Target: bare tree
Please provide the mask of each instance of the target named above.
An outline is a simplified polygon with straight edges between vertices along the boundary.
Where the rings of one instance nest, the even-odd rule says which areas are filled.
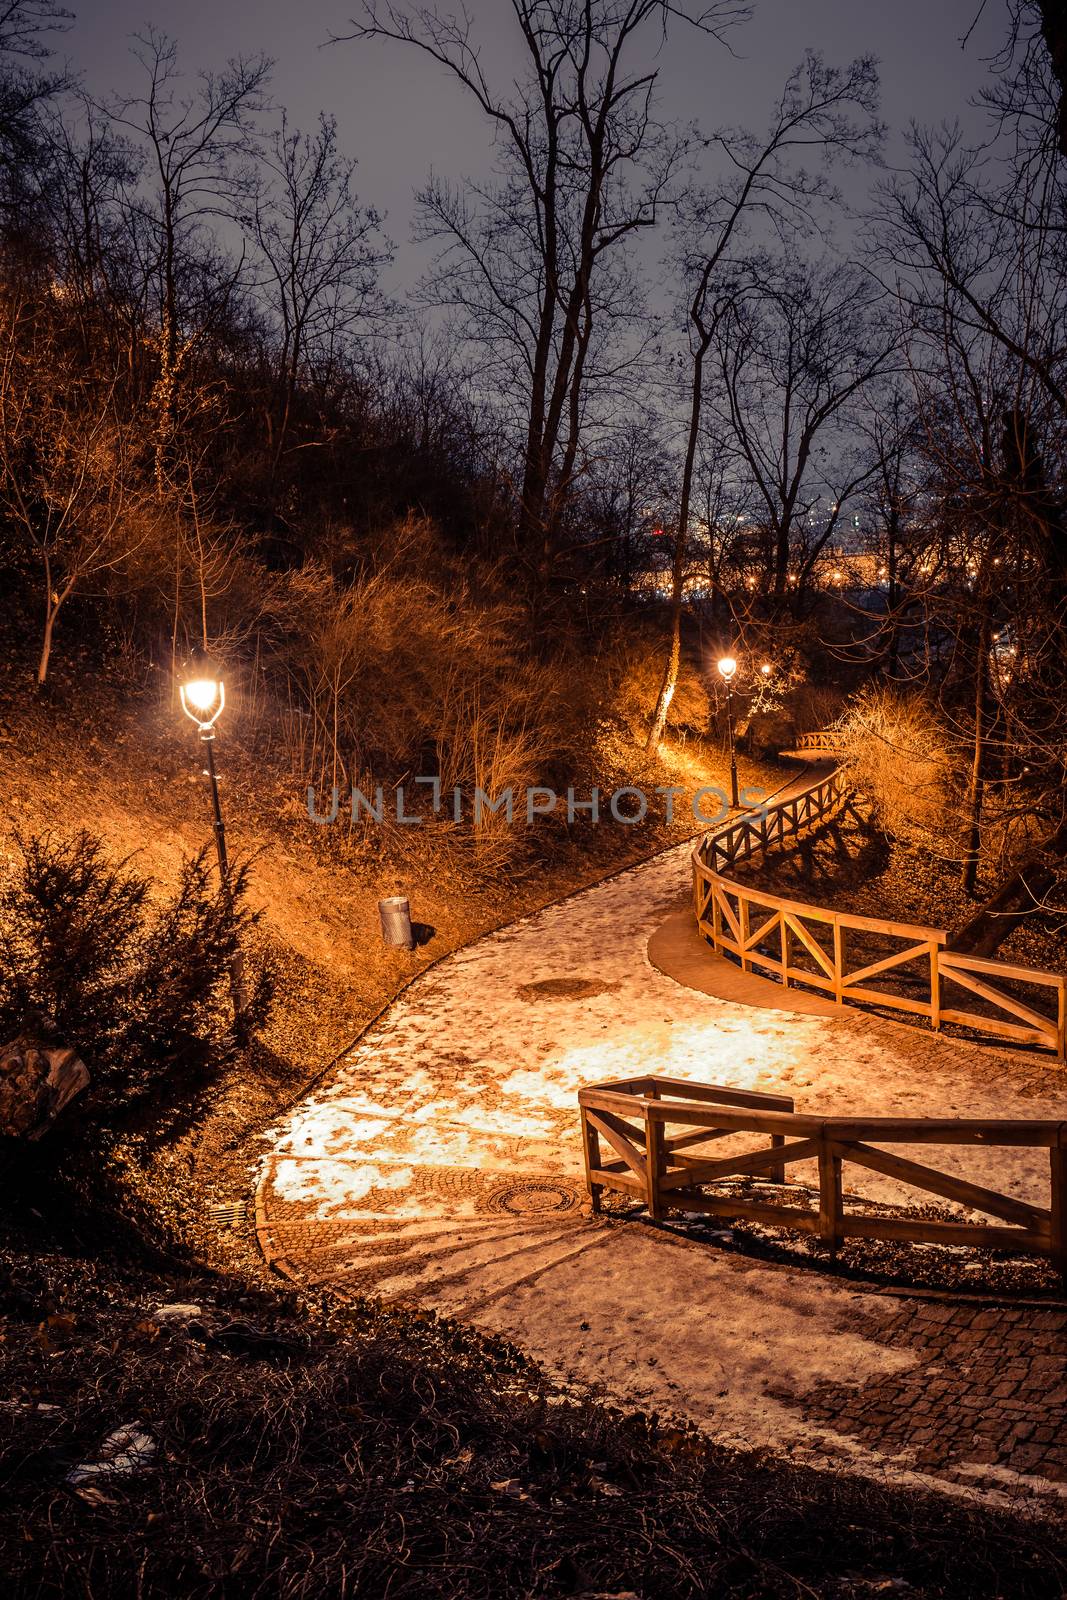
[[[878,78],[873,60],[862,57],[843,70],[828,66],[813,53],[790,76],[775,107],[767,133],[761,138],[743,130],[724,130],[706,142],[726,163],[726,177],[688,197],[680,211],[680,254],[687,305],[687,330],[689,355],[688,424],[680,490],[670,600],[670,643],[647,743],[654,749],[662,735],[680,664],[682,611],[695,466],[702,429],[707,357],[729,299],[728,289],[736,268],[730,257],[748,224],[758,221],[778,234],[799,232],[812,221],[813,209],[832,194],[825,173],[812,175],[795,164],[807,153],[873,158],[882,132],[877,120]]]
[[[1067,506],[1064,499],[1064,423],[1067,418],[1067,255],[1063,249],[1067,170],[1059,147],[1060,87],[1041,30],[1041,8],[1027,2],[1011,6],[1011,34],[983,99],[991,116],[989,131],[980,148],[968,149],[958,128],[914,131],[910,169],[883,186],[879,217],[883,272],[901,306],[940,536],[930,605],[953,650],[939,693],[968,762],[961,849],[963,884],[976,893],[982,866],[1020,829],[1025,850],[1035,821],[1049,825],[1058,839],[1065,766],[1056,710],[1067,687]]]
[[[139,237],[147,243],[146,279],[155,285],[158,363],[152,403],[156,419],[155,472],[160,495],[165,491],[169,451],[178,418],[180,385],[195,348],[228,305],[241,268],[222,255],[208,225],[216,217],[233,214],[241,159],[248,153],[256,114],[265,106],[265,90],[272,63],[262,56],[231,60],[222,74],[201,73],[197,93],[182,93],[176,43],[164,34],[151,29],[136,38],[133,53],[147,79],[143,93],[113,102],[108,109],[115,124],[137,139],[148,155],[144,183],[130,193],[127,203]]]
[[[48,179],[41,199],[50,223],[55,275],[66,302],[79,318],[85,359],[104,359],[126,367],[132,391],[141,388],[148,319],[146,300],[147,286],[135,240],[130,239],[123,199],[136,185],[144,166],[143,156],[115,130],[106,114],[87,95],[79,93],[68,97],[61,114],[50,117]]]
[[[272,434],[272,469],[275,473],[286,447],[294,399],[301,383],[321,393],[344,356],[353,333],[385,315],[386,306],[377,289],[379,270],[391,257],[380,233],[381,219],[373,209],[360,207],[353,188],[354,161],[346,160],[338,152],[335,120],[322,114],[314,135],[290,131],[285,116],[259,159],[252,178],[245,222],[262,262],[260,293],[278,337],[277,365],[279,374],[277,405],[268,418]]]
[[[65,30],[73,20],[73,13],[53,0],[0,0],[0,201],[13,219],[24,214],[28,204],[39,197],[43,174],[47,169],[47,138],[41,121],[49,102],[71,83],[67,70],[50,65],[54,52],[48,36]]]
[[[489,84],[468,18],[428,8],[405,9],[368,0],[352,38],[384,38],[413,46],[446,69],[473,98],[493,127],[499,157],[497,182],[459,190],[433,176],[422,197],[425,233],[442,245],[430,289],[436,302],[454,308],[464,334],[485,352],[483,378],[512,409],[521,436],[518,535],[521,550],[543,580],[547,578],[577,465],[597,344],[635,310],[625,265],[626,242],[656,223],[684,145],[678,134],[657,119],[654,98],[658,69],[646,65],[649,51],[674,19],[716,38],[747,9],[729,0],[691,9],[661,0],[510,0],[523,43],[528,71],[505,93]]]
[[[0,504],[30,554],[39,564],[44,617],[36,680],[40,688],[47,681],[57,620],[70,598],[121,565],[144,540],[145,522],[133,487],[140,428],[117,400],[116,378],[88,371],[71,360],[49,326],[46,313],[17,298],[5,305],[0,354]]]
[[[866,387],[884,370],[896,337],[876,315],[877,293],[868,280],[848,266],[801,264],[766,256],[753,264],[720,318],[716,333],[716,357],[738,469],[750,476],[770,537],[765,581],[776,610],[782,610],[789,599],[789,576],[795,575],[794,609],[800,605],[819,558],[833,537],[853,496],[876,469],[864,450],[856,451],[851,416]]]

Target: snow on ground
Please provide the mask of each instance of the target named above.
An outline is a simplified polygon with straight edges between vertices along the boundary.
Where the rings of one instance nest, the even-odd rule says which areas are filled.
[[[651,967],[645,953],[648,937],[688,889],[689,846],[683,846],[483,940],[427,971],[339,1066],[329,1083],[293,1114],[275,1140],[275,1151],[295,1159],[319,1158],[305,1181],[305,1198],[319,1197],[325,1218],[347,1194],[349,1164],[407,1167],[413,1163],[507,1171],[579,1171],[576,1094],[582,1084],[652,1073],[794,1096],[797,1111],[838,1115],[1067,1117],[1067,1094],[1033,1092],[1027,1068],[992,1051],[941,1041],[919,1030],[854,1016],[822,1017],[747,1007],[686,989]],[[1044,1151],[925,1146],[901,1152],[1026,1199],[1047,1204],[1048,1161]],[[873,1199],[900,1201],[907,1193],[890,1178],[846,1167],[848,1188]],[[601,992],[577,998],[530,996],[530,985],[576,976],[602,986]],[[800,1179],[814,1179],[814,1163],[792,1169]]]
[[[323,1243],[291,1256],[302,1273],[328,1257],[335,1279],[430,1303],[509,1335],[557,1373],[605,1387],[623,1401],[690,1416],[724,1437],[776,1444],[811,1433],[776,1391],[803,1392],[821,1379],[860,1385],[913,1359],[872,1336],[872,1295],[799,1270],[769,1267],[662,1237],[638,1223],[606,1226],[568,1216],[488,1217],[502,1181],[556,1177],[576,1190],[582,1182],[576,1092],[582,1084],[651,1073],[795,1096],[797,1111],[838,1115],[1067,1117],[1067,1098],[1048,1069],[865,1016],[826,1017],[752,1008],[684,988],[653,968],[645,955],[649,936],[689,890],[689,845],[684,845],[455,953],[420,977],[336,1069],[331,1079],[275,1131],[259,1194],[275,1236],[323,1228]],[[1045,1151],[926,1147],[901,1153],[1046,1205],[1049,1168]],[[915,1195],[882,1176],[846,1166],[846,1191],[892,1202]],[[583,980],[584,994],[571,999],[530,987],[558,979]],[[816,1181],[812,1164],[790,1169],[802,1180]],[[835,1446],[855,1454],[855,1441],[841,1438]]]

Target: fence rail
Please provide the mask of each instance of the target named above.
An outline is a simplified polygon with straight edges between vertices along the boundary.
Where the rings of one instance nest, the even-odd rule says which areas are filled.
[[[794,743],[794,751],[809,756],[838,756],[844,753],[840,735],[832,730],[821,730],[798,735]]]
[[[587,1186],[594,1210],[599,1210],[602,1190],[617,1190],[643,1203],[652,1219],[662,1219],[670,1209],[746,1219],[818,1235],[833,1255],[845,1238],[861,1237],[989,1248],[1049,1257],[1067,1280],[1067,1122],[973,1119],[829,1118],[795,1114],[793,1099],[655,1076],[583,1087],[578,1093]],[[1046,1148],[1049,1154],[1049,1206],[1038,1206],[878,1147],[882,1145],[917,1145]],[[860,1215],[846,1211],[842,1173],[847,1162],[992,1218],[995,1222],[936,1221],[916,1216]],[[814,1159],[819,1166],[818,1209],[707,1192],[721,1178],[756,1177],[786,1187],[788,1165]],[[769,1145],[716,1158],[698,1148],[734,1134],[769,1135]]]
[[[842,1008],[848,1004],[880,1007],[927,1019],[936,1032],[948,1023],[1008,1041],[1040,1046],[1064,1060],[1067,1047],[1067,975],[948,950],[945,930],[849,914],[767,893],[729,878],[727,869],[804,829],[831,819],[848,805],[849,791],[845,778],[836,770],[815,778],[809,787],[742,817],[721,832],[704,838],[693,853],[693,900],[698,929],[719,954],[737,959],[743,971],[756,971],[792,985],[817,989]],[[1004,987],[1011,982],[1024,987],[1021,995]]]

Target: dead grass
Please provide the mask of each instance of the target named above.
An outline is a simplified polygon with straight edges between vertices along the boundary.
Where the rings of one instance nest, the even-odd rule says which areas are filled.
[[[413,1596],[529,1600],[543,1596],[635,1596],[639,1600],[693,1600],[697,1597],[862,1596],[1052,1597],[1067,1574],[1049,1527],[920,1493],[889,1492],[866,1480],[799,1469],[784,1460],[717,1449],[696,1433],[651,1416],[622,1413],[551,1385],[516,1349],[424,1313],[389,1313],[370,1302],[342,1311],[179,1268],[111,1255],[84,1215],[59,1249],[45,1217],[8,1237],[0,1254],[7,1335],[0,1352],[5,1402],[0,1409],[0,1532],[7,1582],[15,1595],[100,1597],[278,1597]],[[111,1430],[137,1422],[156,1447],[146,1469],[72,1490],[64,1481],[73,1464],[95,1458]],[[152,1310],[178,1300],[200,1308],[188,1322],[159,1325]]]
[[[219,1233],[208,1214],[211,1204],[247,1194],[255,1152],[247,1141],[300,1093],[410,978],[444,954],[503,924],[685,838],[696,826],[683,805],[670,828],[655,808],[641,827],[572,825],[559,813],[530,830],[519,828],[503,853],[468,827],[315,827],[307,821],[304,794],[283,750],[272,749],[246,704],[219,734],[218,758],[231,854],[254,857],[252,905],[263,910],[260,936],[278,972],[278,997],[272,1018],[251,1053],[194,1102],[158,1108],[151,1118],[123,1129],[100,1155],[147,1225],[194,1248],[205,1262],[256,1262],[254,1242],[244,1234]],[[76,661],[60,668],[49,699],[0,698],[0,743],[12,825],[24,833],[90,828],[119,858],[135,852],[138,867],[167,887],[209,834],[208,801],[193,728],[151,685],[135,699],[124,685],[86,675]],[[691,790],[726,777],[722,753],[694,739],[672,741],[651,758],[618,724],[598,729],[565,778],[583,795],[593,786],[682,784]],[[412,953],[382,946],[376,900],[394,892],[408,895],[425,939]],[[778,779],[772,770],[744,762],[742,780],[772,788]],[[13,842],[0,831],[0,867]]]

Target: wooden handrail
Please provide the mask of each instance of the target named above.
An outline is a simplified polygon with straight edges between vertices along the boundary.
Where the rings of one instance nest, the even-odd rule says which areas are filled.
[[[846,779],[838,769],[819,775],[806,787],[738,819],[718,833],[706,835],[693,852],[693,900],[698,929],[720,955],[737,959],[743,971],[755,970],[778,979],[784,986],[812,987],[832,998],[840,1009],[847,1005],[875,1006],[927,1019],[936,1032],[947,1022],[980,1033],[1049,1050],[1062,1062],[1067,1054],[1067,974],[948,950],[946,930],[857,915],[792,899],[738,883],[726,870],[772,845],[838,814],[851,798]],[[849,934],[866,934],[903,943],[903,947],[849,967]],[[905,994],[874,980],[921,965],[921,993]],[[999,986],[1009,982],[1023,983],[1052,996],[1046,1011],[1039,1008],[1040,996],[1024,1000]],[[946,1003],[948,985],[953,988],[961,1003]],[[972,995],[993,1012],[975,1010]]]
[[[655,1076],[581,1088],[578,1094],[587,1185],[594,1211],[599,1211],[603,1189],[614,1189],[642,1202],[653,1219],[660,1219],[671,1209],[753,1220],[820,1235],[832,1255],[845,1237],[885,1238],[1011,1250],[1051,1258],[1067,1281],[1067,1122],[1018,1119],[837,1118],[794,1113],[792,1099]],[[1050,1191],[1046,1208],[876,1147],[887,1144],[1048,1149]],[[845,1212],[841,1169],[848,1162],[995,1219],[994,1223],[931,1220],[920,1216],[868,1216]],[[819,1210],[707,1192],[720,1179],[744,1175],[786,1186],[786,1166],[815,1159],[819,1175]],[[770,1134],[770,1145],[717,1157],[680,1151],[736,1133]],[[694,1130],[681,1137],[666,1135],[671,1123]],[[602,1139],[615,1159],[603,1158]]]
[[[831,729],[811,732],[799,735],[795,740],[795,751],[811,754],[816,753],[830,755],[839,755],[843,753],[843,741],[841,736]]]

